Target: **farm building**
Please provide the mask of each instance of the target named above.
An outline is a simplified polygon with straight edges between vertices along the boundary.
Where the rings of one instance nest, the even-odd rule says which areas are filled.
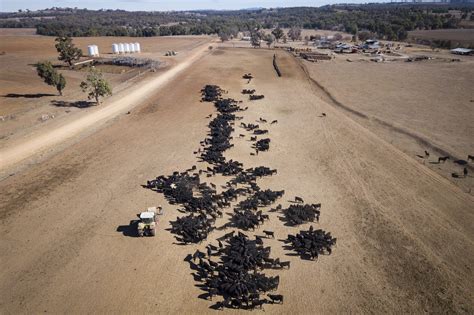
[[[451,53],[459,55],[472,55],[473,53],[473,49],[461,48],[456,48],[451,50]]]
[[[326,40],[317,40],[315,41],[314,42],[314,46],[321,49],[330,49],[332,45],[332,43],[330,41]]]
[[[355,48],[348,44],[344,43],[337,43],[335,47],[334,52],[339,53],[351,53],[356,51]]]
[[[363,44],[361,48],[364,49],[373,49],[375,50],[380,49],[380,45],[379,41],[375,40],[366,40],[364,44]]]

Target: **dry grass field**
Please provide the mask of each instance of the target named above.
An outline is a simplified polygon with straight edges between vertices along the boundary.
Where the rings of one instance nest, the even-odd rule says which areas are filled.
[[[200,103],[200,89],[206,84],[218,84],[250,109],[239,114],[247,124],[263,117],[269,121],[277,119],[279,124],[265,126],[271,139],[271,150],[252,157],[250,134],[236,126],[232,149],[225,153],[226,158],[241,161],[245,167],[264,165],[278,169],[278,174],[258,181],[260,187],[286,191],[281,203],[287,207],[290,199],[300,195],[308,203],[322,202],[321,222],[313,225],[331,232],[339,240],[332,254],[310,262],[288,254],[280,240],[300,229],[285,226],[273,212],[263,228],[275,231],[275,239],[264,239],[265,246],[271,246],[272,256],[291,261],[291,269],[278,272],[281,279],[277,293],[285,295],[283,305],[264,305],[264,311],[275,314],[391,313],[473,313],[474,217],[474,199],[455,185],[388,142],[384,137],[329,102],[328,98],[309,77],[296,59],[286,52],[278,51],[277,57],[283,76],[278,78],[272,66],[273,50],[225,48],[208,53],[184,72],[169,80],[166,86],[149,94],[147,101],[100,130],[45,161],[0,181],[0,247],[2,266],[0,273],[0,313],[144,313],[201,314],[215,312],[209,308],[214,302],[197,298],[201,293],[184,258],[198,248],[203,250],[206,244],[177,246],[173,235],[166,230],[179,213],[159,194],[143,188],[143,184],[159,175],[185,170],[194,164],[206,168],[193,154],[208,131],[208,115],[216,113],[211,103]],[[468,112],[462,111],[471,96],[460,87],[449,106],[458,106],[451,110],[442,109],[447,99],[434,100],[440,84],[428,89],[424,82],[419,93],[432,98],[434,115],[424,105],[416,107],[422,98],[408,85],[409,96],[396,93],[400,85],[418,83],[412,76],[422,70],[433,76],[434,72],[417,65],[416,71],[405,67],[378,72],[372,65],[346,67],[338,64],[315,64],[310,73],[344,103],[381,119],[395,118],[400,125],[408,121],[437,141],[445,142],[460,152],[473,146],[469,141]],[[165,210],[155,238],[131,238],[122,232],[140,210],[161,203]],[[244,88],[253,88],[266,97],[251,103],[239,92]],[[463,128],[456,137],[435,133],[427,119],[441,126],[437,129]],[[350,78],[371,84],[371,98]],[[256,77],[249,85],[240,77],[249,71]],[[213,231],[207,239],[211,242],[228,231]],[[471,70],[459,68],[461,79]],[[223,178],[209,178],[216,183],[223,183]],[[450,74],[452,64],[442,66]],[[344,94],[339,88],[348,85]],[[225,215],[217,224],[228,220]],[[420,121],[409,121],[415,115]],[[406,104],[413,97],[416,101]]]
[[[460,62],[451,62],[452,55],[441,52],[430,52],[431,57],[439,59],[417,62],[406,62],[402,60],[379,63],[358,60],[351,55],[355,62],[346,62],[347,54],[328,62],[313,63],[303,62],[310,76],[326,91],[321,93],[333,99],[328,102],[336,103],[346,108],[346,113],[358,122],[415,159],[458,184],[464,191],[472,193],[474,182],[472,175],[466,178],[453,178],[452,173],[462,174],[464,166],[452,162],[459,160],[466,160],[468,155],[472,155],[474,151],[474,143],[472,137],[474,133],[474,107],[474,59],[470,57],[463,57]],[[437,157],[449,155],[453,158],[446,163],[437,164]],[[420,55],[426,53],[414,48],[407,54]],[[425,156],[424,150],[431,152],[430,158],[420,158],[416,155]],[[472,166],[468,166],[469,170],[474,173]]]
[[[36,33],[36,29],[34,28],[0,28],[0,36],[37,36]]]
[[[457,44],[463,47],[467,47],[471,46],[474,47],[474,29],[470,28],[464,29],[450,29],[428,30],[422,30],[412,31],[408,32],[408,40],[416,41],[417,40],[438,40],[451,41],[453,45]]]

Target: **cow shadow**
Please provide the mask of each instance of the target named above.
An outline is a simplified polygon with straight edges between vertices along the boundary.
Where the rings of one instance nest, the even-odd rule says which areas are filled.
[[[463,166],[468,164],[469,163],[465,160],[459,159],[461,160],[457,160],[453,161],[453,163]]]
[[[117,232],[121,232],[124,236],[131,237],[138,237],[138,232],[137,227],[138,229],[138,224],[139,220],[131,220],[129,224],[127,225],[122,225],[118,226],[116,230]]]
[[[284,226],[291,227],[295,227],[299,225],[305,224],[306,223],[311,221],[307,221],[301,220],[301,222],[295,222],[291,220],[287,216],[283,214],[283,215],[276,217],[285,224],[284,225]]]
[[[314,260],[309,254],[305,253],[298,253],[298,251],[293,245],[288,243],[287,240],[282,239],[278,240],[284,243],[283,248],[284,250],[289,251],[284,255],[291,257],[300,257],[300,259],[310,261],[314,261]]]

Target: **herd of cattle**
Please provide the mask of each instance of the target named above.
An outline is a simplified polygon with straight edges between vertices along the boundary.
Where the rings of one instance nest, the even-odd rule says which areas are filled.
[[[282,262],[278,259],[270,258],[271,247],[264,247],[261,239],[257,237],[253,241],[246,235],[240,232],[236,235],[231,232],[218,239],[218,247],[210,244],[206,247],[207,253],[196,251],[194,255],[190,255],[185,259],[190,263],[191,269],[195,271],[194,276],[196,280],[202,282],[201,289],[206,292],[200,297],[212,300],[213,296],[220,295],[223,299],[212,306],[218,309],[226,307],[249,309],[260,308],[266,303],[283,303],[283,295],[267,294],[265,298],[262,293],[277,290],[280,280],[279,276],[271,277],[259,272],[265,269],[281,269],[290,267],[289,262]]]
[[[200,162],[206,162],[209,166],[201,170],[195,165],[183,172],[175,172],[169,176],[159,176],[147,182],[146,188],[162,193],[170,204],[179,205],[178,211],[185,214],[171,222],[171,231],[182,244],[198,244],[204,241],[213,230],[223,230],[231,228],[247,231],[261,227],[269,218],[269,214],[264,212],[262,208],[274,204],[286,192],[261,189],[257,183],[258,178],[275,175],[278,171],[265,166],[244,169],[243,163],[225,158],[223,153],[234,146],[231,142],[236,121],[243,119],[237,113],[246,110],[238,105],[240,102],[230,98],[222,98],[226,92],[216,85],[207,85],[201,91],[203,102],[213,102],[218,114],[209,122],[209,134],[201,143],[201,147],[196,153]],[[187,259],[195,273],[195,280],[202,283],[199,287],[206,292],[201,297],[212,299],[213,296],[223,296],[213,307],[218,309],[226,307],[230,308],[253,309],[267,303],[283,303],[283,296],[269,293],[277,289],[279,284],[279,276],[273,277],[266,276],[261,270],[290,268],[290,264],[270,257],[270,247],[263,247],[263,237],[256,235],[254,241],[241,232],[231,231],[218,240],[218,246],[207,244],[207,253],[198,251],[193,255],[189,255]],[[337,242],[329,233],[319,230],[314,231],[311,226],[310,231],[302,231],[296,236],[288,235],[287,248],[301,255],[316,258],[321,254],[331,252],[331,247]],[[319,220],[321,204],[305,204],[301,198],[296,197],[296,202],[285,209],[280,205],[267,212],[280,212],[287,225],[293,226]],[[256,124],[241,123],[240,127],[253,134],[250,139],[256,152],[269,150],[270,138],[260,139],[256,137],[269,132]],[[210,177],[218,174],[231,178],[218,190],[216,184],[201,182],[201,176]],[[231,202],[237,202],[229,216],[229,221],[220,227],[216,227],[216,221],[224,216],[223,209],[231,206]],[[265,237],[274,237],[274,232],[264,230]],[[253,95],[256,90],[245,90],[241,93]],[[244,78],[252,80],[251,74],[246,74]],[[267,122],[260,117],[260,123]]]
[[[331,236],[330,232],[326,232],[320,229],[315,230],[311,225],[308,231],[302,230],[298,234],[294,235],[289,235],[285,242],[287,244],[286,248],[295,251],[304,259],[309,258],[313,260],[318,258],[319,255],[324,254],[330,254],[332,251],[332,246],[336,244],[336,239]]]

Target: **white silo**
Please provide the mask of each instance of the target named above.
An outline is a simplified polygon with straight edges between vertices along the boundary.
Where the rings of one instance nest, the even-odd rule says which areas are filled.
[[[97,45],[93,45],[94,49],[94,56],[99,56],[99,50]]]
[[[134,43],[130,43],[129,46],[130,44],[130,52],[133,53],[135,52],[135,47]]]
[[[123,43],[119,43],[119,53],[125,53],[125,47]]]
[[[125,43],[124,45],[125,51],[125,53],[130,53],[130,44],[129,43]]]
[[[94,57],[95,53],[94,45],[88,45],[88,55],[92,57],[93,55]]]
[[[112,45],[112,50],[113,54],[119,54],[119,45],[115,43],[113,44]]]
[[[135,44],[135,51],[137,52],[141,52],[140,44],[137,42]]]

